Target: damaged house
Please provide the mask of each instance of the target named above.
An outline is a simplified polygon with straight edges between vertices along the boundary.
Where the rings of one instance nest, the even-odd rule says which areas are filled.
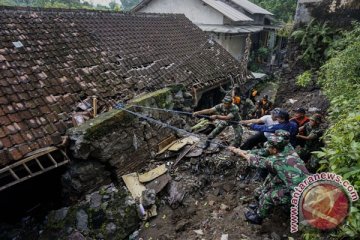
[[[229,74],[236,79],[241,73],[241,66],[231,55],[183,15],[151,14],[140,13],[130,14],[94,11],[18,8],[2,7],[0,17],[0,186],[2,192],[18,183],[22,182],[69,163],[70,159],[81,159],[83,165],[87,161],[111,168],[117,177],[130,172],[147,162],[159,142],[170,130],[152,126],[133,117],[123,111],[113,110],[117,103],[128,103],[165,108],[178,107],[173,105],[176,99],[190,107],[204,99],[208,102],[219,101],[213,93],[214,89],[229,82]],[[82,181],[87,186],[85,190],[73,185],[71,191],[81,194],[102,184],[97,179],[100,172],[87,175]],[[152,117],[183,127],[185,123],[166,114],[157,114]],[[42,186],[31,186],[37,188]]]
[[[253,46],[251,50],[256,50],[262,47],[267,47],[271,49],[275,47],[276,36],[275,31],[279,26],[275,25],[275,20],[272,13],[249,1],[245,0],[144,0],[134,7],[132,11],[136,12],[153,13],[172,13],[183,14],[204,31],[212,35],[216,41],[228,51],[236,59],[241,60],[245,52],[246,40],[246,35],[251,34]]]

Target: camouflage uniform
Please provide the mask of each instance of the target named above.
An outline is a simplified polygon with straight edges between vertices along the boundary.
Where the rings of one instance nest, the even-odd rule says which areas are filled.
[[[239,114],[239,110],[237,106],[233,104],[228,109],[224,107],[224,104],[218,104],[212,109],[216,111],[216,113],[220,115],[227,116],[231,115],[232,117],[230,121],[232,122],[221,120],[217,122],[216,127],[208,136],[209,140],[213,139],[219,134],[228,126],[232,126],[234,131],[235,136],[232,145],[237,146],[239,146],[241,142],[242,138],[243,130],[241,126],[237,123],[234,123],[241,120],[241,118]]]
[[[252,117],[251,116],[256,109],[256,108],[252,101],[248,98],[246,100],[241,103],[242,107],[241,115],[243,119],[247,119]]]
[[[264,158],[256,155],[250,157],[250,166],[266,169],[270,172],[270,177],[265,185],[262,190],[259,199],[259,207],[256,213],[262,218],[266,217],[269,213],[270,209],[275,205],[279,205],[288,204],[291,199],[291,193],[298,184],[304,180],[309,173],[305,166],[304,162],[300,158],[294,154],[287,155],[282,152],[281,153]],[[283,138],[281,137],[275,137],[278,138]]]
[[[319,150],[321,147],[320,137],[322,136],[323,132],[319,125],[311,126],[309,122],[304,125],[304,135],[313,138],[313,139],[305,141],[305,143],[304,147],[297,151],[299,155],[304,161],[308,160],[311,156],[311,152],[314,151]]]

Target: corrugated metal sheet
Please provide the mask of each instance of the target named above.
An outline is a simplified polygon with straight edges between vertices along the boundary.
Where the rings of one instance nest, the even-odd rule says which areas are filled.
[[[215,9],[220,12],[233,21],[254,21],[253,19],[249,17],[232,7],[221,1],[215,0],[202,0],[202,1]]]
[[[238,5],[244,9],[252,14],[262,14],[273,15],[272,13],[251,2],[247,0],[230,0],[234,3]]]
[[[234,26],[216,25],[198,24],[199,27],[204,31],[208,32],[225,33],[233,34],[242,33],[252,33],[259,32],[263,30],[263,27],[261,26]]]

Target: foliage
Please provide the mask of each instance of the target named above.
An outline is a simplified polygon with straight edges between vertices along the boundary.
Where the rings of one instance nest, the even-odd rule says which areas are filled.
[[[331,58],[320,68],[318,81],[321,85],[324,92],[330,101],[329,118],[330,126],[324,137],[326,147],[321,151],[315,152],[322,160],[319,162],[322,164],[319,171],[325,170],[334,172],[341,175],[352,183],[358,192],[360,188],[360,99],[359,95],[360,91],[360,24],[354,24],[354,30],[350,32],[345,33],[343,38],[336,40],[332,45]],[[360,204],[358,200],[353,206],[349,217],[346,222],[338,231],[333,234],[333,238],[341,238],[348,237],[355,238],[360,236]]]
[[[329,55],[328,54],[329,48],[332,42],[333,42],[334,32],[328,27],[326,22],[322,23],[319,23],[314,20],[312,20],[307,26],[306,28],[299,29],[293,32],[291,35],[295,40],[299,41],[302,48],[303,53],[299,58],[303,60],[304,64],[310,67],[317,67],[322,65]]]
[[[276,31],[277,35],[281,37],[284,37],[289,38],[291,35],[293,29],[294,23],[293,21],[288,21],[288,22],[281,27],[281,28]]]
[[[252,2],[258,5],[271,12],[276,16],[274,17],[284,22],[288,22],[292,20],[293,20],[295,13],[297,4],[297,0],[249,0]]]
[[[296,77],[296,84],[303,87],[307,86],[312,80],[312,74],[310,70],[303,72],[302,74]]]

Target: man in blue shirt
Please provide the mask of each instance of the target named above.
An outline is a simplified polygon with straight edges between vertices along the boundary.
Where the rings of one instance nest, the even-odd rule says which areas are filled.
[[[290,134],[290,142],[293,147],[297,146],[296,145],[296,136],[298,133],[298,127],[296,123],[292,121],[289,121],[289,115],[287,111],[282,109],[278,112],[277,118],[278,124],[275,124],[270,126],[255,124],[250,125],[250,129],[253,130],[261,132],[266,132],[275,133],[276,130],[284,130],[289,132]]]

